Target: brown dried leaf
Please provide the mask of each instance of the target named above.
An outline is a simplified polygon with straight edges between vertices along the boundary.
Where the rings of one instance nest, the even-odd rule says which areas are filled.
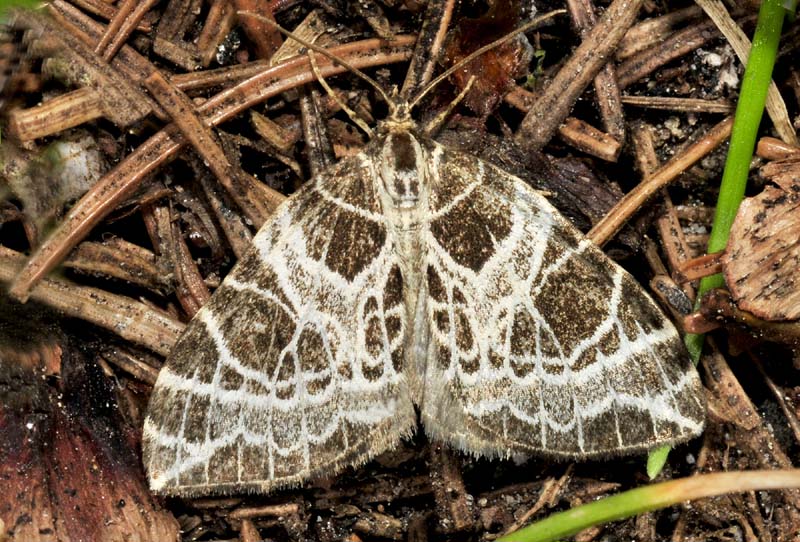
[[[20,353],[42,351],[41,342],[49,343],[55,340],[61,347],[47,351],[62,353],[60,379],[42,379],[47,370],[42,364],[54,365],[42,358],[39,367],[24,366],[9,360],[9,355],[0,360],[0,465],[0,477],[3,481],[3,489],[0,493],[0,518],[5,526],[3,534],[14,540],[156,540],[177,541],[178,526],[171,514],[161,509],[150,494],[136,452],[136,437],[132,428],[112,423],[117,417],[114,410],[107,407],[114,404],[110,392],[96,375],[90,375],[93,366],[45,321],[31,319],[31,310],[3,303],[2,320],[35,320],[40,329],[26,345],[20,346],[22,326],[15,329],[6,324],[0,336],[0,344],[8,346],[16,344]]]
[[[722,261],[726,283],[739,308],[766,320],[794,320],[800,318],[800,286],[796,279],[800,261],[800,182],[795,180],[791,185],[786,183],[781,187],[769,186],[759,195],[745,200],[741,205],[731,230],[731,236]]]
[[[514,85],[515,79],[524,76],[532,59],[533,50],[523,34],[483,54],[453,74],[452,78],[459,89],[463,89],[474,75],[475,80],[472,88],[463,101],[466,106],[480,116],[484,117],[490,114]],[[519,23],[519,3],[513,0],[497,0],[486,14],[476,19],[463,19],[453,32],[445,48],[445,56],[448,65],[453,65],[480,47],[514,30]]]

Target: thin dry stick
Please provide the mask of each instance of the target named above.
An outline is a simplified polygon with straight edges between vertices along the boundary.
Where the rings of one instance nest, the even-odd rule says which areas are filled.
[[[640,80],[667,63],[691,52],[721,35],[711,21],[706,21],[691,26],[675,33],[655,46],[645,50],[629,58],[618,66],[617,73],[619,87],[623,89]]]
[[[593,82],[598,105],[603,121],[604,129],[620,143],[625,141],[625,121],[620,98],[620,91],[616,81],[616,70],[613,63],[609,62],[605,64],[595,77]],[[597,22],[597,18],[592,0],[568,0],[567,4],[574,22],[580,33],[581,37],[587,36],[591,29]]]
[[[22,142],[32,141],[89,122],[105,115],[104,103],[99,92],[91,88],[81,88],[48,100],[37,106],[25,109],[15,109],[8,114],[7,131],[15,139]]]
[[[209,65],[217,53],[217,47],[225,38],[231,30],[236,22],[236,18],[235,7],[228,1],[217,1],[212,3],[203,25],[201,32],[194,43],[200,58],[201,64],[205,67]]]
[[[245,519],[269,516],[277,517],[294,515],[300,513],[300,506],[296,503],[284,503],[282,504],[267,505],[255,507],[244,507],[233,510],[228,515],[229,518],[236,519]]]
[[[676,269],[680,263],[688,258],[688,248],[685,237],[672,201],[666,189],[661,189],[664,206],[664,213],[656,220],[656,225],[662,240],[662,247],[672,271]],[[653,131],[652,127],[645,123],[637,123],[632,134],[632,139],[637,168],[645,178],[651,176],[658,168],[660,164],[656,154]],[[687,283],[682,285],[682,290],[689,298],[694,299],[694,290],[691,284]],[[665,276],[670,274],[664,270]],[[655,287],[653,291],[659,291]]]
[[[330,86],[321,74],[312,50],[308,50],[307,54],[311,64],[312,70],[317,78],[318,83],[324,88],[327,93],[349,117],[370,139],[373,137],[373,132],[364,120],[359,117],[357,113],[350,108],[338,94]]]
[[[210,127],[201,121],[190,99],[166,80],[157,70],[145,82],[154,97],[171,116],[174,122],[185,138],[204,161],[242,210],[250,221],[258,227],[263,224],[278,205],[285,199],[283,195],[265,185],[261,193],[253,194],[249,180],[244,178],[247,174],[231,164],[224,152],[216,136]]]
[[[620,61],[651,47],[655,44],[660,43],[674,32],[673,28],[680,23],[700,17],[704,14],[698,6],[691,6],[680,10],[672,11],[662,16],[648,19],[634,25],[626,34],[615,53],[616,57]]]
[[[152,386],[155,384],[159,371],[158,369],[136,358],[128,352],[117,348],[105,350],[100,354],[101,358],[121,369],[125,371],[134,377]]]
[[[638,211],[640,207],[661,189],[667,185],[681,173],[708,154],[729,137],[734,117],[728,117],[715,126],[700,140],[672,159],[621,199],[610,212],[591,229],[587,236],[599,246],[603,245],[618,232],[625,223]]]
[[[108,21],[112,20],[118,12],[118,8],[111,5],[101,0],[71,0],[72,3],[86,11]],[[149,23],[144,22],[140,22],[136,29],[146,34],[150,33],[153,29]]]
[[[560,137],[566,142],[577,149],[604,160],[612,162],[616,162],[621,150],[621,143],[612,135],[599,130],[584,121],[569,116],[559,128],[558,132]]]
[[[228,206],[222,196],[217,190],[220,186],[211,180],[210,176],[203,171],[198,173],[198,179],[201,185],[212,210],[218,221],[223,232],[231,247],[233,252],[237,259],[241,259],[250,245],[252,238],[252,234],[245,224],[243,217],[239,213],[228,212]]]
[[[443,45],[452,16],[456,0],[446,0],[435,2],[429,2],[427,7],[419,37],[400,95],[407,101],[420,92],[430,81]]]
[[[93,50],[104,34],[106,27],[89,17],[84,13],[62,0],[54,0],[47,6],[48,13],[56,23],[58,28],[62,28]],[[123,45],[111,61],[111,66],[129,80],[139,82],[155,69],[152,63],[129,45]]]
[[[63,221],[26,264],[9,291],[9,295],[20,301],[26,300],[33,285],[54,268],[84,236],[110,212],[135,190],[144,179],[159,167],[176,158],[178,152],[186,142],[175,125],[169,125],[142,144],[104,177],[74,205]],[[270,97],[315,80],[307,58],[303,56],[281,63],[210,98],[197,111],[204,123],[214,126],[231,118],[250,107]],[[415,41],[413,37],[399,36],[389,45],[381,40],[367,40],[334,47],[331,52],[360,68],[405,61],[410,56],[409,45]],[[323,76],[328,77],[347,71],[344,66],[328,63],[319,67]]]
[[[711,100],[691,98],[668,97],[656,96],[621,96],[622,103],[645,108],[674,111],[706,113],[718,113],[729,114],[733,112],[734,108],[734,104],[726,100]]]
[[[794,434],[796,443],[800,444],[800,422],[795,410],[787,404],[786,395],[782,389],[778,387],[765,370],[760,360],[752,351],[748,351],[750,359],[758,369],[782,410],[789,426]]]
[[[564,119],[568,116],[570,109],[588,84],[612,56],[614,50],[634,21],[644,0],[614,0],[604,14],[572,56],[547,87],[525,116],[515,137],[516,141],[529,149],[540,149],[551,139]]]
[[[301,118],[307,163],[312,177],[317,175],[335,161],[333,148],[324,125],[321,121],[322,117],[320,113],[321,107],[319,103],[319,90],[308,90],[300,100]]]
[[[167,220],[163,226],[166,231],[164,232],[170,241],[170,250],[174,259],[174,270],[177,286],[183,292],[182,299],[188,300],[191,310],[187,310],[187,314],[191,317],[207,302],[210,297],[209,289],[205,284],[197,266],[181,233],[178,223],[174,220],[170,209],[163,207]]]
[[[251,42],[255,45],[256,57],[263,59],[270,59],[281,45],[282,37],[278,31],[254,18],[247,17],[240,18],[238,22]],[[271,4],[260,0],[232,0],[236,11],[250,11],[258,13],[264,17],[269,17],[273,16]]]
[[[103,36],[97,44],[94,50],[98,54],[107,62],[111,60],[119,49],[125,42],[147,12],[156,4],[158,0],[127,0],[121,4],[117,13],[109,23]]]
[[[242,520],[241,525],[239,531],[239,538],[240,542],[258,542],[262,539],[257,530],[254,524],[251,520]]]
[[[95,288],[80,286],[62,279],[45,279],[32,290],[29,295],[34,300],[59,310],[67,316],[79,318],[111,331],[124,339],[143,346],[161,355],[167,355],[184,329],[184,325],[163,313],[152,309],[142,303]],[[0,246],[0,282],[8,284],[23,264],[25,256],[10,249]]]
[[[551,477],[546,480],[542,486],[540,494],[535,504],[528,510],[516,519],[514,523],[505,530],[503,534],[509,534],[518,530],[528,523],[528,521],[546,505],[554,506],[557,498],[561,493],[572,478],[572,472],[574,467],[574,463],[570,463],[567,467],[563,475],[557,480]]]
[[[677,281],[682,283],[689,282],[708,276],[722,272],[722,261],[721,259],[722,253],[716,252],[717,253],[708,254],[685,260],[679,264],[675,271]]]

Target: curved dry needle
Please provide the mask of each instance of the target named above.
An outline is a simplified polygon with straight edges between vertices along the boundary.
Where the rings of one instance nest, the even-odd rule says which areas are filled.
[[[532,20],[502,37],[478,49],[451,67],[433,80],[414,98],[409,103],[409,111],[417,105],[425,95],[453,73],[484,53],[502,44],[516,36],[540,25],[551,18],[562,14],[566,14],[566,10],[565,9],[555,10]]]
[[[237,15],[253,17],[273,27],[286,36],[294,40],[307,48],[324,56],[333,62],[346,68],[357,76],[364,80],[376,90],[387,104],[392,113],[397,109],[397,105],[376,81],[360,70],[349,64],[341,58],[331,54],[326,49],[305,40],[297,36],[284,28],[274,21],[257,13],[245,10],[236,11]]]

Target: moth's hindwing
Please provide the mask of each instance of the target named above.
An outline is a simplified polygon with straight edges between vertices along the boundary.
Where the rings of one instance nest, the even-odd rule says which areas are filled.
[[[702,386],[677,331],[634,279],[566,221],[541,195],[516,178],[471,156],[437,147],[431,159],[431,213],[426,235],[425,289],[430,332],[427,346],[427,365],[422,415],[425,428],[431,436],[478,455],[501,456],[532,452],[555,456],[578,457],[622,454],[686,440],[700,433],[705,420]]]
[[[153,391],[144,427],[143,454],[153,490],[183,496],[240,492],[266,492],[277,487],[296,485],[309,478],[332,475],[349,465],[359,464],[390,447],[414,430],[416,419],[403,370],[405,322],[401,273],[370,173],[361,155],[340,162],[304,187],[281,207],[274,218],[260,230],[246,256],[238,263],[206,306],[193,319],[161,371]]]

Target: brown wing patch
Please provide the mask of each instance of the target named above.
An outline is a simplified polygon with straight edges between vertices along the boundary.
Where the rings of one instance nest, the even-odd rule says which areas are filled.
[[[205,325],[201,322],[196,320],[190,323],[172,350],[171,357],[174,361],[170,365],[170,370],[184,377],[191,378],[197,371],[197,376],[201,381],[210,382],[214,374],[219,352],[214,342],[209,335]]]
[[[627,338],[633,340],[642,333],[646,334],[663,327],[664,323],[664,318],[657,308],[650,303],[644,304],[622,303],[618,312],[622,328]],[[629,276],[624,276],[621,285],[621,295],[622,299],[630,300],[642,295],[640,286]]]
[[[328,268],[350,281],[367,267],[379,253],[386,241],[386,230],[384,225],[373,219],[341,205],[346,204],[373,216],[380,216],[380,199],[376,193],[370,172],[358,159],[340,163],[336,174],[325,174],[308,188],[309,194],[297,207],[294,214],[303,219],[300,223],[307,243],[308,254],[316,260],[323,261]],[[329,193],[331,183],[336,187],[335,193]]]
[[[368,266],[380,252],[386,242],[386,231],[384,226],[371,220],[365,219],[349,211],[341,210],[332,229],[333,234],[327,247],[325,261],[328,268],[340,274],[350,281]]]
[[[393,265],[386,277],[380,293],[371,295],[364,302],[359,319],[359,326],[363,329],[364,339],[363,347],[368,356],[362,367],[363,374],[369,381],[377,381],[385,375],[384,355],[390,357],[393,370],[399,372],[402,368],[404,360],[404,339],[403,335],[405,331],[404,321],[405,311],[403,304],[403,283],[401,271],[398,265]]]
[[[220,323],[220,331],[225,338],[227,346],[242,364],[267,375],[272,375],[276,370],[281,354],[291,341],[296,331],[296,325],[293,317],[279,304],[260,295],[249,296],[246,303],[238,303],[242,292],[223,284],[218,290],[207,309],[218,315]],[[248,333],[241,333],[241,329],[247,329]]]
[[[510,234],[511,224],[509,217],[510,208],[499,204],[479,189],[475,189],[460,201],[448,212],[431,223],[430,230],[436,240],[458,264],[478,272],[495,253],[496,246]]]
[[[610,276],[598,272],[591,259],[584,253],[569,259],[546,278],[544,283],[535,283],[535,287],[541,288],[535,298],[535,304],[542,316],[557,335],[558,342],[564,352],[569,354],[579,342],[591,336],[597,328],[608,316],[609,302],[613,293],[613,285]]]

